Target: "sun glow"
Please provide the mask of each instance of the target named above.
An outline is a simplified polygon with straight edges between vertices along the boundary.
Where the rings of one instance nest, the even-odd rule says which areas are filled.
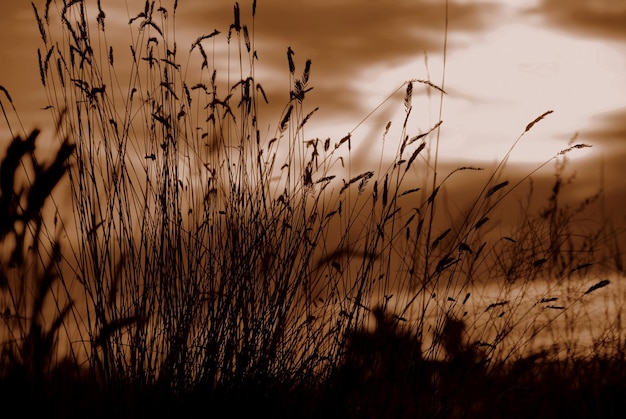
[[[509,160],[517,162],[541,163],[567,146],[568,140],[589,123],[593,115],[621,106],[626,83],[621,76],[626,70],[624,55],[616,45],[569,36],[521,23],[503,25],[462,49],[453,51],[448,58],[445,70],[445,88],[448,94],[443,97],[442,132],[440,147],[441,155],[448,160],[496,161],[502,158],[530,121],[547,110],[555,110],[552,114],[536,125],[516,147]],[[387,95],[400,86],[403,81],[415,78],[428,79],[439,85],[443,70],[440,56],[427,57],[423,55],[401,65],[390,67],[382,65],[363,70],[358,78],[364,106],[374,109],[385,101]],[[438,120],[439,93],[416,86],[413,103],[412,117],[415,121],[411,127],[425,131]],[[387,120],[400,126],[403,118],[402,90],[394,98],[383,105],[362,129],[372,131],[369,136],[380,138]],[[385,157],[392,157],[397,148],[384,151]],[[337,136],[346,134],[342,131]]]

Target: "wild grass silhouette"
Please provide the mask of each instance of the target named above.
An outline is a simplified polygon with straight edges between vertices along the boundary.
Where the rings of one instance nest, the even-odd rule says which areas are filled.
[[[594,321],[590,305],[623,274],[618,233],[606,219],[589,222],[601,193],[573,205],[564,202],[563,192],[569,185],[567,154],[588,145],[573,144],[519,179],[507,178],[507,161],[516,144],[551,111],[530,122],[495,168],[460,166],[444,176],[431,141],[443,122],[410,133],[413,93],[419,86],[444,95],[446,91],[427,79],[404,82],[404,111],[395,158],[371,170],[351,172],[352,133],[338,140],[307,138],[305,130],[318,108],[308,108],[313,64],[307,60],[300,75],[291,48],[286,51],[289,98],[271,136],[262,131],[260,117],[268,96],[255,77],[254,20],[257,2],[252,2],[250,26],[235,3],[233,21],[224,35],[215,30],[194,40],[184,58],[174,36],[178,1],[167,7],[150,0],[130,18],[131,52],[121,51],[107,38],[108,19],[99,2],[49,0],[34,12],[42,41],[39,57],[41,78],[61,140],[57,155],[47,164],[39,164],[34,154],[38,133],[13,138],[0,167],[1,238],[7,258],[2,259],[1,392],[14,400],[29,397],[32,403],[15,407],[53,415],[139,416],[201,412],[242,416],[264,413],[288,417],[448,417],[609,416],[624,413],[624,347],[619,310],[600,313],[607,327],[585,344],[574,345],[584,327]],[[533,206],[539,193],[530,188],[516,210],[516,223],[505,234],[493,228],[499,210],[514,198],[524,197],[523,188],[537,171],[554,162],[555,180],[542,207]],[[42,220],[56,184],[67,174],[72,197],[72,223],[59,220],[54,235]],[[473,198],[454,216],[443,211],[447,187],[456,177],[484,174]],[[225,40],[229,65],[223,75],[213,59],[216,40]]]

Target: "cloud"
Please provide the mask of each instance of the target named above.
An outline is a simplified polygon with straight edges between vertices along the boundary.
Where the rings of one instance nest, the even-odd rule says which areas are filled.
[[[624,146],[626,139],[626,107],[622,107],[611,111],[599,114],[592,118],[592,122],[589,128],[583,131],[582,135],[585,139],[604,146],[608,146],[613,151],[617,151],[621,153],[625,153]],[[619,147],[619,151],[615,149]]]
[[[288,69],[286,54],[288,46],[295,51],[296,74],[300,74],[306,59],[312,59],[312,82],[321,97],[337,110],[363,112],[359,105],[359,82],[365,71],[375,66],[392,69],[411,59],[423,57],[424,53],[434,54],[442,52],[445,27],[445,3],[433,0],[405,1],[310,0],[295,2],[280,0],[258,1],[254,25],[254,38],[261,63],[270,71],[285,75],[275,80],[280,86],[263,83],[268,90],[283,88]],[[467,40],[467,35],[481,32],[487,29],[499,7],[495,3],[450,1],[449,6],[449,49],[461,48]],[[233,5],[229,2],[197,2],[181,3],[176,17],[185,23],[186,31],[196,27],[199,32],[209,32],[216,28],[226,34],[233,19]],[[240,6],[242,23],[252,30],[251,1],[241,1]],[[340,95],[344,98],[332,98]]]
[[[586,0],[582,1],[544,0],[536,7],[527,9],[526,14],[540,14],[550,23],[558,28],[587,36],[591,36],[611,39],[619,41],[626,41],[626,31],[624,23],[626,19],[626,3],[622,0]]]

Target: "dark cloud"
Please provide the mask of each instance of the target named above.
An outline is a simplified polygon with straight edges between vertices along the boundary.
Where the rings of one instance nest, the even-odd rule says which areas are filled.
[[[557,0],[542,0],[539,6],[526,10],[527,14],[541,14],[552,26],[584,35],[613,39],[626,42],[626,2],[622,0],[573,0],[569,1]]]
[[[582,131],[581,135],[583,139],[601,145],[608,147],[612,151],[619,151],[626,154],[624,147],[626,144],[626,107],[617,109],[597,115],[593,118],[589,128]]]
[[[259,14],[258,26],[261,36],[272,40],[277,44],[295,44],[302,53],[320,60],[333,71],[346,72],[356,72],[363,66],[373,62],[386,62],[390,64],[426,51],[441,51],[444,33],[445,7],[441,2],[386,2],[343,1],[339,2],[313,2],[308,4],[276,2],[265,4]],[[484,27],[487,13],[492,8],[480,4],[460,5],[452,3],[450,7],[450,31],[476,32]]]
[[[622,107],[613,110],[598,114],[592,117],[586,128],[581,129],[575,143],[588,143],[594,147],[583,152],[591,158],[576,161],[575,167],[578,174],[576,181],[576,189],[582,191],[593,191],[600,188],[603,192],[603,202],[605,207],[616,222],[620,225],[624,224],[623,198],[626,191],[626,177],[624,177],[624,160],[626,156],[626,107]]]
[[[287,46],[295,51],[294,59],[300,73],[306,59],[312,59],[312,81],[319,93],[324,92],[324,106],[332,106],[334,111],[355,111],[359,107],[358,86],[354,83],[362,72],[375,66],[390,68],[428,53],[441,53],[443,46],[445,23],[445,3],[433,0],[411,1],[372,1],[350,0],[341,1],[319,0],[292,2],[277,0],[258,1],[254,25],[254,36],[260,60],[271,71],[283,72],[287,76]],[[449,5],[449,49],[463,46],[456,34],[476,34],[486,29],[500,8],[496,5],[481,2],[457,3],[452,1]],[[226,33],[233,18],[233,5],[229,2],[186,2],[179,6],[178,17],[187,29],[196,28],[201,32],[210,32],[215,28]],[[241,20],[252,30],[251,1],[240,2]],[[276,87],[267,85],[270,90]]]
[[[445,16],[445,4],[439,1],[371,1],[348,0],[339,2],[318,0],[312,1],[287,2],[283,0],[258,1],[256,16],[256,36],[286,47],[287,45],[303,47],[305,54],[339,58],[349,66],[349,60],[342,58],[369,59],[388,59],[403,55],[409,55],[426,50],[442,50]],[[486,28],[488,19],[498,9],[497,5],[484,3],[460,4],[449,2],[449,28],[451,32],[475,32]],[[179,14],[187,26],[206,27],[207,23],[214,22],[222,26],[233,21],[233,6],[227,2],[207,3],[199,2],[194,5],[187,3],[179,7]],[[248,1],[241,5],[242,21],[250,21],[251,7]]]

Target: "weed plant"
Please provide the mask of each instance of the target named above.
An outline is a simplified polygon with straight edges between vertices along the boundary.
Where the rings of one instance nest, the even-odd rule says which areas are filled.
[[[37,133],[13,139],[1,166],[2,241],[13,250],[2,266],[2,384],[11,383],[18,368],[26,384],[61,376],[71,383],[88,383],[76,397],[102,412],[131,416],[197,407],[239,415],[268,411],[275,415],[441,417],[492,415],[547,416],[560,413],[556,408],[584,396],[583,406],[572,404],[567,414],[584,416],[625,410],[614,398],[625,391],[623,385],[606,394],[624,375],[607,378],[603,372],[622,368],[624,348],[617,297],[604,313],[606,328],[597,332],[593,303],[623,272],[617,233],[605,219],[594,225],[590,220],[601,193],[574,206],[563,203],[563,189],[570,186],[567,155],[589,145],[574,143],[520,179],[507,179],[506,164],[516,144],[552,111],[545,112],[527,125],[504,158],[494,167],[461,166],[442,175],[437,153],[441,122],[411,133],[413,91],[419,86],[445,96],[444,88],[424,79],[402,83],[404,115],[393,161],[381,160],[378,169],[351,172],[352,132],[339,140],[308,138],[305,130],[318,108],[308,107],[312,65],[308,60],[299,74],[291,47],[286,49],[286,75],[290,84],[289,98],[272,134],[266,133],[260,120],[269,98],[254,75],[259,56],[254,45],[256,1],[252,3],[249,25],[235,2],[233,23],[222,33],[216,29],[183,46],[176,40],[177,1],[167,5],[150,0],[129,19],[130,49],[119,48],[107,34],[111,23],[99,2],[47,0],[43,7],[33,6],[43,45],[38,51],[41,80],[62,142],[51,165],[39,165],[32,154]],[[67,171],[72,197],[73,220],[56,229],[69,237],[63,244],[42,225],[42,206]],[[447,186],[457,178],[469,179],[484,172],[474,197],[453,215],[442,211]],[[543,207],[534,207],[538,193],[532,189],[532,175],[554,162],[556,179]],[[516,223],[504,233],[493,227],[500,208],[517,198]],[[33,177],[20,189],[13,180],[23,160],[31,161]],[[392,143],[389,121],[382,135],[386,146]],[[34,395],[52,400],[60,395],[34,391]],[[584,331],[590,334],[586,344],[574,345]],[[585,380],[596,380],[601,390],[588,388]],[[221,51],[225,51],[227,68],[219,68]],[[29,246],[22,238],[28,230],[33,243]],[[38,245],[44,235],[48,248]]]

